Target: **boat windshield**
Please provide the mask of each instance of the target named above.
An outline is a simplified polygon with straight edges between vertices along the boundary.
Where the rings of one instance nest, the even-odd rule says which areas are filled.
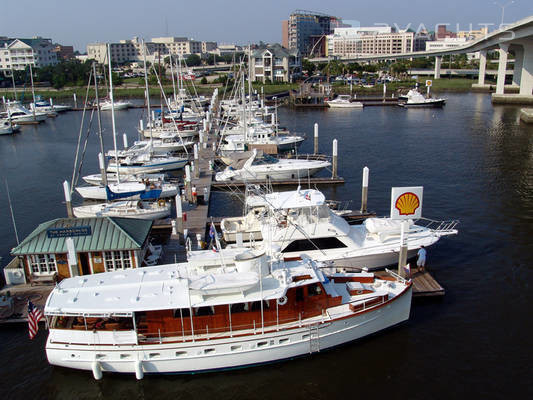
[[[253,165],[257,165],[274,164],[279,163],[279,160],[269,155],[266,155],[266,154],[261,157],[259,158],[260,157],[255,158],[252,164]]]

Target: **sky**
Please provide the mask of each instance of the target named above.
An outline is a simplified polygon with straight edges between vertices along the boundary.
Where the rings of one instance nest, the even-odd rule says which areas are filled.
[[[396,24],[401,30],[409,26],[416,31],[421,23],[429,30],[434,30],[435,24],[448,23],[451,30],[468,30],[471,23],[474,29],[479,29],[479,23],[493,24],[489,30],[500,24],[503,5],[505,14],[504,23],[511,23],[533,14],[533,0],[502,1],[482,0],[383,0],[374,2],[354,0],[285,0],[127,0],[22,0],[12,1],[4,0],[0,6],[0,36],[25,37],[42,36],[64,45],[73,45],[76,50],[86,53],[86,44],[96,42],[115,42],[135,36],[148,40],[153,37],[168,36],[186,37],[221,43],[247,44],[262,41],[268,43],[281,42],[281,21],[287,19],[290,13],[297,9],[317,11],[349,20],[359,21],[361,26],[372,26],[376,24]]]

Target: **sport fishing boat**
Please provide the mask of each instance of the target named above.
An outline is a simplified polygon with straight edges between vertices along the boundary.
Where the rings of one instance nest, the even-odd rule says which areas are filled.
[[[363,108],[364,106],[362,102],[352,101],[352,99],[350,95],[339,95],[334,100],[330,100],[326,101],[326,104],[331,108]]]
[[[96,379],[101,379],[104,372],[135,374],[139,380],[146,374],[179,373],[194,373],[239,368],[284,360],[319,352],[369,335],[409,320],[413,284],[390,271],[379,277],[371,273],[342,273],[309,259],[287,262],[274,258],[268,259],[262,251],[251,249],[236,255],[232,260],[232,267],[225,267],[222,260],[215,264],[200,261],[123,270],[65,279],[56,285],[47,299],[44,312],[49,327],[46,354],[50,364],[63,367],[91,371]]]
[[[217,173],[215,177],[216,181],[229,182],[234,180],[241,181],[251,181],[268,179],[277,180],[303,178],[314,175],[325,168],[330,166],[331,162],[320,160],[312,160],[292,158],[284,158],[277,159],[267,155],[263,155],[254,148],[251,156],[246,160],[227,167],[222,171]]]
[[[51,97],[49,101],[44,100],[41,95],[37,95],[35,103],[30,103],[30,107],[32,110],[34,109],[39,112],[43,112],[53,116],[59,112],[69,111],[72,107],[70,106],[53,104]]]
[[[73,207],[73,213],[77,218],[100,217],[116,217],[142,219],[153,220],[160,219],[170,216],[171,204],[161,199],[157,201],[120,201],[109,203],[103,203]]]
[[[441,107],[445,105],[446,99],[442,98],[427,98],[422,95],[417,89],[410,89],[406,96],[406,101],[398,104],[403,107]]]
[[[8,102],[7,106],[9,109],[9,116],[12,122],[19,124],[36,124],[45,121],[47,118],[47,114],[42,112],[33,112],[29,110],[17,101],[13,102]]]
[[[256,241],[265,238],[269,238],[268,243],[278,247],[286,260],[298,258],[304,255],[319,261],[330,262],[339,267],[351,267],[375,269],[394,264],[398,259],[400,247],[401,221],[385,217],[377,218],[367,218],[361,225],[351,225],[341,216],[332,211],[327,204],[324,196],[320,191],[312,189],[302,190],[264,194],[263,207],[256,208],[243,218],[220,222],[224,237],[233,238],[240,232],[244,241],[252,239]],[[421,246],[427,247],[436,243],[441,237],[457,234],[456,226],[459,221],[435,221],[421,218],[408,221],[409,227],[407,234],[408,257],[414,257]]]
[[[9,118],[1,118],[0,121],[0,135],[8,134],[12,134],[19,131],[20,130],[20,126],[12,123]]]

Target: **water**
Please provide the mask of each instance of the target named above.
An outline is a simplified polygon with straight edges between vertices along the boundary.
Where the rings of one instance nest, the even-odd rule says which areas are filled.
[[[24,327],[0,330],[1,394],[6,398],[111,398],[115,399],[168,398],[267,399],[276,398],[328,399],[336,397],[418,398],[422,399],[532,397],[532,323],[531,319],[533,254],[531,243],[533,228],[533,127],[519,123],[517,107],[491,106],[489,95],[482,94],[449,94],[445,109],[409,110],[391,107],[368,107],[363,110],[280,110],[280,121],[291,129],[306,133],[309,138],[302,146],[302,152],[312,152],[313,122],[320,123],[320,150],[331,154],[331,140],[339,139],[339,174],[347,180],[345,184],[324,189],[328,199],[353,200],[352,207],[359,208],[362,167],[370,167],[369,208],[384,216],[390,211],[390,186],[424,185],[423,213],[427,218],[461,220],[459,236],[442,240],[427,253],[430,270],[447,291],[442,300],[414,301],[410,320],[403,325],[331,351],[293,361],[250,369],[206,375],[147,377],[138,383],[133,376],[105,375],[102,382],[94,382],[92,373],[49,367],[44,351],[45,335],[42,331],[36,340],[30,342]],[[41,222],[65,215],[61,182],[70,179],[81,113],[72,111],[37,127],[25,127],[20,135],[0,138],[0,218],[0,254],[6,261],[15,242],[3,180],[8,179],[19,235],[23,239]],[[119,133],[127,130],[131,141],[137,137],[133,128],[143,112],[139,109],[116,113]],[[227,194],[215,194],[212,215],[238,213],[238,205]],[[83,168],[84,173],[95,173],[97,168],[97,140],[91,133]],[[105,115],[106,143],[110,146],[110,116]]]

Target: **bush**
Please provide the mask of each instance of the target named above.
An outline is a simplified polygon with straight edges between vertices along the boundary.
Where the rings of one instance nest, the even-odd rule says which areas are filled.
[[[200,81],[201,84],[206,84],[208,83],[206,77],[202,77],[202,79]]]

